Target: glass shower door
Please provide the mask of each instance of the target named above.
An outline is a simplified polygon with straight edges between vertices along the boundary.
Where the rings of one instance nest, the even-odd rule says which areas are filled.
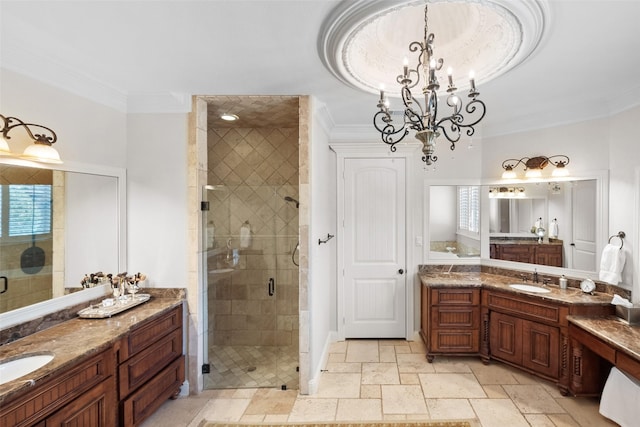
[[[205,388],[213,389],[230,388],[280,387],[281,383],[278,377],[277,295],[277,279],[276,240],[274,232],[273,208],[274,202],[266,188],[242,186],[207,186],[204,191],[205,203],[209,208],[203,212],[204,240],[206,246],[203,264],[207,321],[205,345],[205,359],[209,365],[209,373],[205,375]]]

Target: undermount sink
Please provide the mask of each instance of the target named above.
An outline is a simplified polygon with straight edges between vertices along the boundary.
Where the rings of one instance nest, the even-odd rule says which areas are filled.
[[[539,286],[523,284],[510,284],[509,286],[515,289],[517,289],[523,291],[537,293],[548,293],[551,291],[550,290]]]
[[[9,382],[33,372],[49,363],[55,357],[50,354],[34,354],[32,355],[27,355],[11,360],[4,362],[0,362],[0,385]]]

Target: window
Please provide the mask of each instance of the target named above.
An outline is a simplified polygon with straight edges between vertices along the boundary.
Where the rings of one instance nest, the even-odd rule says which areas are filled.
[[[478,234],[480,230],[480,187],[476,186],[458,186],[458,232]]]
[[[0,236],[5,237],[9,237],[28,236],[42,234],[47,234],[51,232],[51,214],[52,207],[51,185],[12,185],[0,185],[0,205],[2,208],[0,211]]]

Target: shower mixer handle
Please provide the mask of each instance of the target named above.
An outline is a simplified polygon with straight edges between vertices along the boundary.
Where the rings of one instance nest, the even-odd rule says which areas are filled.
[[[270,278],[268,282],[268,294],[269,296],[273,296],[275,292],[275,282],[274,278]]]

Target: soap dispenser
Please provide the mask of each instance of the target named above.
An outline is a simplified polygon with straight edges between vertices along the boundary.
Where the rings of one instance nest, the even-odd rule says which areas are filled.
[[[567,282],[568,282],[565,276],[563,275],[562,275],[559,280],[559,285],[560,289],[567,289]]]

